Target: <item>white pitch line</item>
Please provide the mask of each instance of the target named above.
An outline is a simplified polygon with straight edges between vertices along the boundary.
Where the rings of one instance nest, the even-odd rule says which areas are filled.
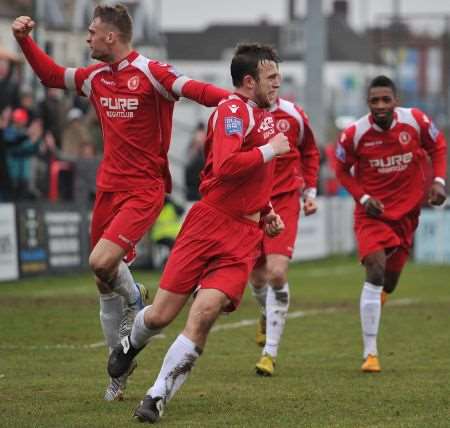
[[[0,346],[0,350],[38,350],[81,349],[92,349],[104,347],[106,343],[102,341],[90,344],[73,345],[67,344],[45,345],[32,345],[28,346],[12,345],[4,345]],[[319,315],[334,314],[334,313],[343,312],[343,308],[339,307],[331,307],[329,308],[290,312],[287,316],[288,319],[293,319]],[[218,324],[211,329],[211,332],[223,331],[237,329],[244,327],[256,325],[258,321],[257,319],[245,319],[237,322]],[[406,298],[393,300],[386,303],[387,306],[407,306],[419,302],[419,300],[415,299]],[[166,338],[165,334],[158,334],[152,338],[161,340]]]

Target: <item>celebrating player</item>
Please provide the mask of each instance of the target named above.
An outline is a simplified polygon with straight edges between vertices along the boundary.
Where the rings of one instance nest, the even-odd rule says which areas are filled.
[[[293,252],[297,233],[298,220],[300,212],[300,198],[303,187],[304,214],[308,216],[315,213],[317,209],[315,198],[319,166],[319,152],[307,116],[299,106],[282,98],[277,98],[271,109],[275,122],[275,128],[287,136],[291,147],[290,152],[276,159],[276,164],[271,202],[275,211],[282,217],[285,227],[284,232],[276,237],[265,236],[263,242],[263,254],[251,275],[251,286],[253,294],[259,304],[262,313],[258,325],[256,341],[259,345],[263,346],[262,355],[256,366],[257,374],[269,376],[273,374],[279,345],[284,328],[289,305],[289,285],[287,281],[288,264]]]
[[[446,166],[446,142],[443,134],[423,112],[417,109],[397,107],[396,85],[388,77],[378,76],[370,83],[367,100],[370,113],[361,118],[343,132],[336,149],[338,178],[355,199],[354,228],[361,260],[366,270],[366,276],[360,300],[360,311],[364,346],[362,372],[379,372],[381,368],[378,357],[377,340],[382,304],[388,294],[394,291],[411,249],[414,232],[418,224],[420,210],[426,188],[425,170],[430,156],[433,172],[433,181],[427,198],[431,205],[442,205],[446,198],[445,188]]]
[[[119,343],[119,329],[128,335],[136,313],[144,306],[146,291],[143,286],[136,284],[124,259],[130,261],[133,257],[135,245],[157,218],[163,206],[165,192],[170,192],[171,184],[167,156],[171,135],[174,102],[181,96],[187,97],[207,106],[215,106],[228,92],[207,84],[195,81],[179,74],[169,65],[148,59],[131,48],[132,20],[125,6],[96,6],[88,32],[87,43],[91,51],[91,58],[101,61],[84,68],[65,68],[57,64],[38,47],[29,35],[35,24],[31,17],[21,16],[12,23],[12,31],[32,68],[45,86],[72,89],[91,100],[101,124],[104,144],[104,157],[97,176],[97,191],[91,226],[92,251],[89,259],[100,295],[100,319],[104,335],[110,350]],[[105,393],[105,400],[121,399],[127,376],[127,372],[122,378],[112,380]]]
[[[153,304],[140,311],[136,317],[131,333],[111,354],[108,366],[109,374],[115,378],[128,371],[136,354],[142,349],[151,337],[158,333],[176,317],[192,293],[196,296],[191,306],[185,328],[168,350],[159,375],[134,414],[139,421],[152,423],[158,421],[165,406],[184,382],[204,348],[210,330],[221,311],[235,311],[241,299],[250,273],[259,254],[263,234],[262,225],[269,235],[277,235],[285,226],[269,205],[275,164],[271,161],[274,157],[288,152],[290,148],[287,137],[276,131],[273,117],[267,109],[275,98],[280,82],[277,55],[271,47],[254,44],[238,46],[231,64],[231,73],[236,92],[222,102],[210,118],[205,149],[206,163],[201,176],[201,201],[196,203],[189,212],[167,263]]]

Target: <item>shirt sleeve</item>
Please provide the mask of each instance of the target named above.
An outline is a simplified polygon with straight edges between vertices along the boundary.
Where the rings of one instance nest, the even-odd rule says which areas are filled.
[[[352,167],[357,161],[357,157],[354,151],[353,144],[354,128],[352,127],[347,129],[342,133],[340,138],[336,145],[336,150],[335,154],[336,158],[336,175],[341,183],[349,192],[358,203],[365,193],[364,190],[350,171]]]
[[[232,113],[225,102],[219,106],[215,114],[214,122],[213,141],[213,171],[215,176],[225,180],[243,176],[264,163],[263,155],[259,149],[255,147],[248,151],[242,151],[242,146],[249,124],[249,119],[246,107],[239,109],[236,113]]]
[[[27,60],[34,71],[41,81],[44,86],[63,89],[66,88],[64,78],[65,72],[65,68],[55,63],[52,58],[47,55],[34,41],[30,36],[29,36],[19,40],[19,44]]]
[[[212,84],[206,83],[192,79],[178,72],[175,68],[168,64],[164,64],[157,62],[151,62],[149,65],[150,71],[156,82],[156,88],[167,100],[175,101],[182,96],[188,98],[201,104],[210,107],[217,106],[221,100],[227,97],[231,93]]]
[[[413,109],[412,113],[419,125],[420,129],[421,144],[430,157],[433,168],[434,177],[439,177],[445,180],[446,176],[447,162],[447,144],[443,132],[439,130],[431,119],[424,113],[418,109]]]
[[[306,189],[316,189],[317,185],[319,169],[320,157],[316,142],[315,137],[309,123],[308,117],[306,115],[303,111],[299,110],[300,113],[303,120],[303,134],[300,142],[299,149],[301,153],[301,168]]]
[[[19,41],[22,50],[27,60],[34,71],[41,81],[44,86],[55,88],[68,89],[75,89],[81,95],[89,96],[90,86],[88,91],[83,86],[90,73],[97,68],[103,67],[101,64],[94,65],[84,68],[67,68],[59,65],[38,46],[32,38],[29,36]]]

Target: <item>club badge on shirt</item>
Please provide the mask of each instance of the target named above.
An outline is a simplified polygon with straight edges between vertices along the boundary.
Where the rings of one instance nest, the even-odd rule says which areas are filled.
[[[243,130],[243,120],[237,117],[230,116],[224,118],[224,123],[225,131],[227,135],[238,134],[242,134]]]

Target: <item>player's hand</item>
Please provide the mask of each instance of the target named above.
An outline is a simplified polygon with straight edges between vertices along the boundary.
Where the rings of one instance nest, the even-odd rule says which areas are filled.
[[[265,225],[264,226],[265,232],[268,236],[272,237],[276,236],[282,232],[285,228],[284,222],[282,221],[281,217],[272,210],[270,213],[265,216],[263,220],[264,220]]]
[[[373,217],[377,217],[384,213],[384,205],[378,200],[374,198],[370,198],[364,203],[364,207],[367,214]]]
[[[269,140],[269,143],[272,147],[276,156],[278,156],[289,152],[290,150],[290,145],[287,137],[282,133],[279,133],[273,137]]]
[[[17,40],[21,40],[28,36],[29,34],[32,30],[35,25],[35,23],[30,17],[26,16],[21,16],[17,18],[16,18],[14,22],[12,24],[12,31],[14,36]]]
[[[429,194],[428,201],[430,205],[437,206],[441,205],[445,202],[446,198],[446,192],[444,187],[441,183],[437,182],[433,182],[433,183],[430,189]]]
[[[315,199],[313,198],[306,198],[303,204],[303,209],[305,216],[308,216],[314,214],[317,210],[317,204]]]

